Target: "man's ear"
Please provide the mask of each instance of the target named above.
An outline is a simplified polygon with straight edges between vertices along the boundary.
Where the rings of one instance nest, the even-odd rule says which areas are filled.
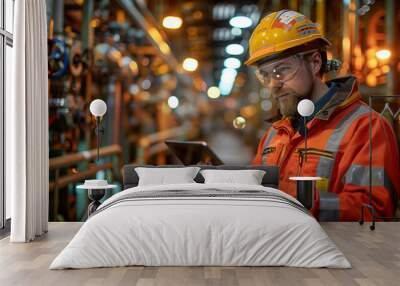
[[[322,65],[322,61],[321,54],[318,52],[314,52],[310,57],[310,61],[311,69],[313,73],[313,74],[318,75],[320,74],[320,72]]]

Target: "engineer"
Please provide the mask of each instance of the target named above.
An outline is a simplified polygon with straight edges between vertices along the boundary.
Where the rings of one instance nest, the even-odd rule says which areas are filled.
[[[320,221],[352,221],[360,219],[361,205],[368,202],[369,182],[369,107],[361,99],[356,78],[350,75],[327,82],[323,82],[323,75],[332,68],[332,61],[327,61],[326,48],[331,44],[321,33],[317,25],[298,12],[285,10],[269,14],[263,18],[252,34],[249,44],[249,58],[246,64],[255,66],[257,76],[263,85],[277,101],[283,119],[273,123],[261,139],[253,164],[277,165],[280,169],[279,189],[296,197],[296,182],[288,178],[294,176],[318,176],[324,178],[317,185],[313,213]],[[400,191],[400,178],[399,153],[395,135],[390,125],[380,114],[374,111],[372,115],[372,176],[373,180],[372,191],[373,205],[378,216],[393,216]],[[304,160],[304,124],[297,111],[297,103],[303,99],[311,99],[315,105],[315,112],[307,118],[307,161]],[[367,219],[371,218],[370,212],[366,211]]]

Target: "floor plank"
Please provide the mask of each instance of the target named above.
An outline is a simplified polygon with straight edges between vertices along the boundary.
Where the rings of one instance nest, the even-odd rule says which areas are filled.
[[[345,254],[352,264],[353,269],[315,269],[280,267],[127,267],[75,270],[65,270],[49,271],[48,267],[57,254],[63,249],[80,227],[82,223],[50,223],[48,233],[31,243],[10,243],[8,238],[0,240],[0,285],[4,286],[13,285],[64,285],[68,286],[77,285],[125,285],[148,286],[178,286],[183,285],[206,286],[226,285],[233,286],[296,285],[312,286],[317,285],[386,285],[400,285],[400,223],[396,222],[378,223],[375,231],[370,231],[368,225],[360,226],[356,223],[322,223],[323,227],[331,238]]]

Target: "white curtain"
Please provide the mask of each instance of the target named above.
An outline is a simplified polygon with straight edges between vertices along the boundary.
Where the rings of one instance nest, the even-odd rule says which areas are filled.
[[[6,187],[11,189],[11,231],[10,242],[27,242],[47,232],[48,227],[48,100],[47,59],[47,39],[46,6],[45,0],[19,0],[15,2],[14,29],[14,43],[13,54],[15,63],[12,78],[12,96],[6,99]]]

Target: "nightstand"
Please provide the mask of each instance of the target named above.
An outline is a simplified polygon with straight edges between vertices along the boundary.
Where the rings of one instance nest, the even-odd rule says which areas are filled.
[[[95,212],[98,207],[101,203],[100,204],[100,200],[104,197],[106,189],[111,189],[116,187],[116,185],[109,185],[107,181],[105,180],[99,180],[95,179],[97,180],[85,180],[85,183],[76,187],[78,189],[84,189],[88,190],[88,196],[89,198],[92,202],[89,204],[88,209],[88,217],[94,212]]]

